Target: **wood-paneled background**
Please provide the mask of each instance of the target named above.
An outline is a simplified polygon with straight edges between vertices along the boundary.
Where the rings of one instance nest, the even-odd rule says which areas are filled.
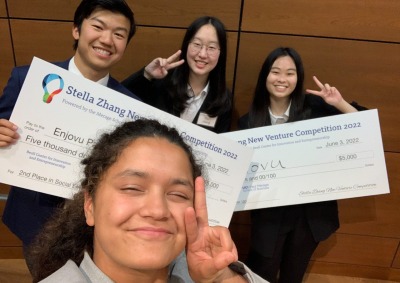
[[[366,277],[400,281],[400,194],[399,190],[400,182],[400,92],[400,1],[394,0],[207,0],[200,1],[175,0],[128,0],[135,14],[138,26],[137,34],[133,38],[123,59],[113,70],[113,76],[121,80],[156,57],[169,55],[179,48],[185,29],[195,18],[206,14],[217,16],[225,23],[229,35],[227,77],[229,87],[233,90],[235,98],[234,120],[246,112],[251,99],[259,70],[267,54],[274,48],[280,46],[292,46],[302,55],[306,72],[306,87],[315,88],[311,78],[315,74],[324,82],[328,82],[337,87],[348,101],[354,100],[370,108],[377,108],[379,112],[391,194],[385,195],[343,200],[339,201],[341,228],[331,237],[319,246],[309,267],[310,272]],[[33,55],[49,61],[62,61],[73,54],[71,33],[73,13],[78,4],[79,0],[0,0],[0,37],[1,41],[0,88],[4,88],[13,66],[29,64]],[[239,249],[241,260],[246,257],[249,238],[249,212],[235,213],[230,227]],[[4,225],[0,225],[0,258],[22,258],[20,243],[7,229]],[[7,193],[9,187],[1,185],[0,193]],[[4,210],[4,202],[0,202],[0,211]]]

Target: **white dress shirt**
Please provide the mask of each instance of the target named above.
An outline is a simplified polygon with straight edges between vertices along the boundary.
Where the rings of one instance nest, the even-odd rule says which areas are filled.
[[[287,122],[289,118],[289,112],[291,104],[292,103],[290,103],[287,109],[282,116],[274,115],[272,112],[270,106],[269,108],[269,112],[271,121],[271,125],[282,124]]]
[[[204,88],[200,93],[200,94],[196,96],[193,91],[193,90],[188,84],[188,94],[190,98],[187,101],[187,106],[184,111],[180,114],[180,118],[192,123],[195,117],[202,105],[208,93],[209,87],[209,81],[206,86]]]
[[[74,56],[69,62],[68,70],[71,71],[71,72],[81,76],[84,77],[82,73],[80,71],[76,65],[74,61]],[[107,86],[109,78],[109,72],[106,76],[96,82],[104,86]]]

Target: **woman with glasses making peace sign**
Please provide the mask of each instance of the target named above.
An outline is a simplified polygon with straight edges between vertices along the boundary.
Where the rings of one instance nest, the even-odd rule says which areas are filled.
[[[229,132],[231,122],[232,106],[232,95],[226,86],[226,73],[227,41],[225,29],[223,23],[215,17],[205,16],[195,20],[188,28],[182,43],[181,49],[168,58],[156,58],[143,69],[124,80],[122,84],[138,96],[145,102],[159,109],[217,133]]]

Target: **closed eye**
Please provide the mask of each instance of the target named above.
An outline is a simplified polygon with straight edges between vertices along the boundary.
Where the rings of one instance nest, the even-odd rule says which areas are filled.
[[[191,198],[187,195],[183,193],[179,192],[171,192],[167,194],[169,195],[168,196],[171,200],[179,202],[184,201],[190,200]]]
[[[125,34],[117,32],[115,34],[117,38],[122,39],[124,39],[126,37]]]
[[[94,29],[98,30],[102,30],[103,28],[101,26],[97,25],[93,25],[91,26],[95,28]]]
[[[133,187],[124,187],[120,189],[122,192],[127,193],[134,193],[138,194],[140,193],[144,193],[144,189],[143,189],[139,187],[135,187],[131,186]]]

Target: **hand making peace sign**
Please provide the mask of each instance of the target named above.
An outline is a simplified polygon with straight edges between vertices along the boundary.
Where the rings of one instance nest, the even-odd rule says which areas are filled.
[[[238,260],[237,250],[228,230],[226,227],[218,226],[209,226],[208,221],[208,216],[206,204],[206,198],[204,185],[204,181],[202,177],[198,177],[195,181],[195,195],[194,206],[187,209],[185,213],[185,220],[187,239],[186,255],[190,274],[192,278],[195,282],[220,282],[224,279],[234,280],[228,282],[247,282],[243,277],[229,269],[228,265]]]
[[[184,63],[184,59],[177,61],[178,60],[182,50],[178,50],[178,51],[169,57],[167,58],[163,58],[159,57],[155,59],[146,66],[144,70],[144,75],[148,80],[157,79],[161,79],[165,77],[168,73],[169,70],[177,67]]]
[[[333,106],[343,113],[348,113],[358,111],[354,107],[344,100],[341,94],[337,89],[336,87],[331,86],[327,83],[323,84],[318,80],[316,76],[313,76],[313,79],[317,85],[321,90],[320,91],[307,89],[306,91],[311,94],[313,94],[319,96],[323,98],[325,102]]]

